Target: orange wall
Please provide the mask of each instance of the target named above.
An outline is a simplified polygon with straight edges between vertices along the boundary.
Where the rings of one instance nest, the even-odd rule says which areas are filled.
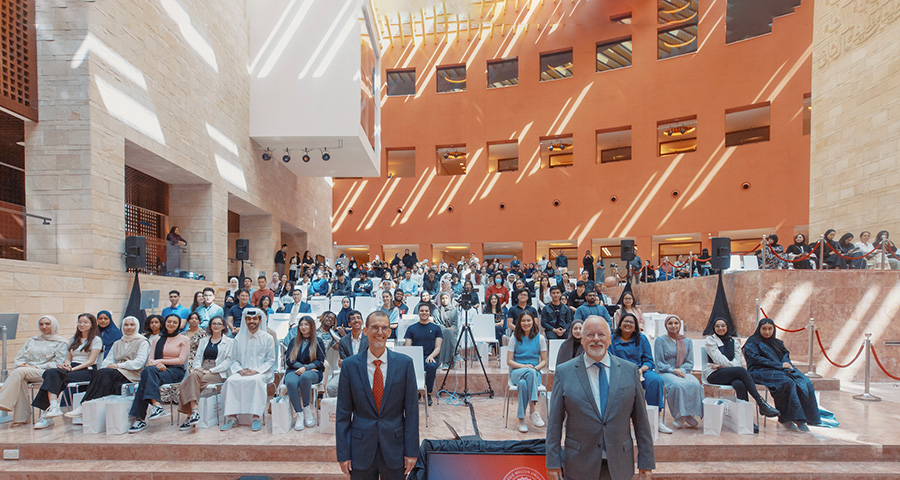
[[[385,98],[382,114],[384,148],[416,147],[416,178],[387,179],[386,156],[382,151],[382,178],[336,179],[333,190],[334,240],[338,245],[369,244],[373,255],[385,244],[420,243],[419,258],[431,258],[431,243],[470,243],[472,251],[481,257],[482,242],[523,241],[525,261],[534,259],[536,241],[577,239],[580,257],[594,238],[634,236],[644,257],[651,249],[651,236],[698,232],[703,238],[722,230],[776,228],[782,242],[791,238],[794,227],[809,223],[809,136],[802,135],[802,96],[811,90],[812,4],[806,1],[794,14],[775,19],[773,33],[725,46],[726,0],[700,1],[699,52],[661,61],[657,61],[656,1],[544,1],[531,12],[508,3],[502,23],[529,23],[528,31],[487,34],[447,41],[439,33],[437,46],[432,36],[401,46],[398,38],[385,51],[382,68],[415,67],[417,71],[417,96]],[[725,149],[725,109],[759,103],[771,100],[771,141]],[[656,122],[696,114],[698,125],[698,151],[675,157],[657,157]],[[633,156],[631,161],[597,164],[595,131],[631,124]],[[595,44],[629,35],[633,37],[633,67],[601,73],[595,73]],[[558,133],[574,135],[574,167],[538,170],[540,137]],[[574,47],[574,78],[539,83],[539,53]],[[470,161],[466,176],[436,176],[435,145],[466,143]],[[488,173],[487,143],[519,137],[519,172]],[[519,57],[519,86],[486,90],[486,61],[503,57]],[[465,93],[435,94],[434,66],[467,63],[468,89]],[[610,15],[633,11],[633,25],[611,24]],[[547,24],[563,23],[551,34]],[[748,191],[739,188],[744,181],[753,185]]]

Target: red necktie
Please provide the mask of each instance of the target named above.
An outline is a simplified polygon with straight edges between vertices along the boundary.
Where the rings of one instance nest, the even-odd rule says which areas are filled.
[[[375,370],[373,378],[373,384],[372,388],[376,409],[380,414],[380,407],[381,405],[384,387],[383,375],[380,366],[384,363],[380,360],[374,360]]]

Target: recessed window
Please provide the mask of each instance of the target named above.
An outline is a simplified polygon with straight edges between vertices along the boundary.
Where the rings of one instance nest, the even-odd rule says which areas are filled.
[[[568,49],[563,51],[541,54],[540,57],[540,66],[541,70],[540,79],[541,82],[556,80],[565,78],[569,78],[573,76],[573,49]]]
[[[762,105],[743,107],[727,110],[725,116],[726,138],[726,147],[737,146],[752,143],[769,141],[770,129],[770,105],[766,103]]]
[[[518,58],[513,59],[489,61],[487,63],[487,89],[500,88],[518,85]]]
[[[685,23],[697,24],[698,15],[699,11],[698,6],[698,0],[658,0],[658,25],[671,25]]]
[[[811,94],[808,93],[804,95],[803,106],[803,135],[810,135],[811,129],[811,112],[812,108],[811,101]]]
[[[466,68],[464,64],[462,65],[437,67],[436,74],[437,93],[445,93],[462,92],[466,91]]]
[[[632,40],[629,36],[628,38],[610,42],[598,43],[596,49],[596,71],[601,72],[631,66],[632,64]]]
[[[395,148],[393,149],[387,149],[387,169],[389,178],[402,177],[415,177],[415,148]]]
[[[699,7],[697,0],[658,0],[658,22],[661,26],[658,33],[658,56],[660,60],[690,53],[697,51],[699,41],[697,37],[698,33]]]
[[[697,48],[697,34],[698,30],[696,25],[689,25],[689,26],[661,31],[658,35],[658,59],[660,60],[690,53],[696,52]]]
[[[466,145],[461,144],[457,145],[450,145],[440,146],[436,148],[437,162],[438,166],[437,171],[438,175],[465,175],[467,166],[467,154]]]
[[[756,0],[728,0],[726,16],[726,44],[766,34],[771,33],[774,18],[794,12],[795,7],[801,5],[801,0],[770,0],[763,2]]]
[[[658,136],[659,156],[665,156],[676,155],[696,151],[697,147],[697,125],[696,116],[682,118],[664,121],[658,123]]]
[[[632,13],[630,12],[610,16],[610,21],[613,23],[632,25]]]
[[[625,127],[619,127],[610,129],[598,130],[596,134],[598,163],[608,163],[629,160],[632,158],[632,130],[630,126]]]
[[[571,134],[548,137],[542,137],[540,144],[542,168],[551,168],[568,167],[573,165],[574,155],[574,140]]]
[[[488,153],[489,173],[516,171],[518,170],[518,141],[506,141],[488,144]]]
[[[404,69],[402,70],[391,70],[387,71],[387,88],[388,96],[406,96],[415,94],[416,73],[415,69]]]

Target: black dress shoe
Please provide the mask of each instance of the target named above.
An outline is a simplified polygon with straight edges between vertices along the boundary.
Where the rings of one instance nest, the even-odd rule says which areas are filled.
[[[778,417],[780,414],[779,410],[775,409],[764,401],[762,402],[758,402],[758,410],[759,414],[770,418],[774,417]]]
[[[753,428],[753,432],[754,434],[758,434],[759,432],[759,428],[757,424],[754,424]]]
[[[432,406],[433,404],[432,396],[430,395],[428,395],[427,398],[427,404],[428,406]]]

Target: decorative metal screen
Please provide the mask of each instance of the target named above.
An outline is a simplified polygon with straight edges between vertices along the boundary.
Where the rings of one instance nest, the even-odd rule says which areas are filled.
[[[38,121],[37,98],[37,60],[35,35],[34,0],[0,0],[0,101],[1,107],[34,121]]]
[[[150,273],[159,274],[163,272],[163,264],[166,258],[166,231],[168,207],[169,189],[168,184],[126,165],[125,170],[125,203],[126,236],[144,236],[146,240],[146,272]]]
[[[25,218],[23,214],[25,209],[25,199],[24,148],[18,143],[24,141],[24,121],[4,112],[0,112],[0,258],[25,260]]]

